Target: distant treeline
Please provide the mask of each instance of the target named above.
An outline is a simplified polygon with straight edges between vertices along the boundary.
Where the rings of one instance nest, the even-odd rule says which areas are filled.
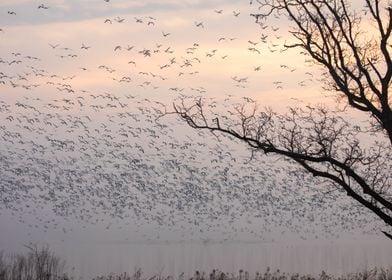
[[[226,273],[215,269],[208,273],[197,271],[191,276],[186,278],[184,272],[177,276],[165,276],[158,274],[149,277],[144,276],[141,269],[136,269],[133,274],[126,273],[116,274],[112,273],[108,275],[100,276],[94,278],[91,280],[392,280],[392,269],[375,268],[371,270],[364,269],[362,272],[357,272],[338,277],[329,275],[323,271],[318,275],[303,275],[281,272],[280,270],[272,271],[268,268],[264,273],[257,272],[251,275],[248,271],[240,270],[236,273]],[[56,256],[48,247],[29,246],[25,246],[29,250],[24,254],[18,254],[10,256],[6,256],[0,251],[0,280],[73,280],[66,272],[65,261]]]

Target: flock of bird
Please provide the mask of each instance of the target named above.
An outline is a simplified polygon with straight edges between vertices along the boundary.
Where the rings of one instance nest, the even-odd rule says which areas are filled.
[[[243,38],[217,36],[215,46],[203,54],[201,42],[191,42],[183,49],[170,43],[170,38],[174,36],[170,30],[160,30],[160,18],[138,14],[127,18],[118,16],[109,18],[103,17],[100,21],[103,26],[128,23],[158,30],[149,47],[132,44],[107,44],[113,57],[122,55],[125,70],[97,61],[86,65],[83,59],[99,47],[82,42],[77,46],[69,46],[61,42],[44,42],[46,57],[12,49],[0,54],[0,209],[9,209],[24,224],[45,229],[61,227],[53,216],[43,217],[35,214],[47,208],[58,217],[66,217],[90,224],[99,224],[112,219],[107,228],[124,223],[151,224],[206,237],[213,231],[227,239],[234,239],[244,234],[263,240],[277,232],[296,232],[302,235],[336,235],[340,230],[374,230],[375,226],[370,217],[343,199],[337,201],[333,191],[323,195],[314,187],[314,181],[287,162],[267,159],[259,155],[250,161],[250,153],[241,144],[226,138],[217,138],[207,132],[194,131],[178,120],[174,114],[159,118],[178,96],[203,96],[209,99],[209,88],[194,83],[193,76],[202,75],[202,65],[216,64],[215,59],[230,64],[230,57],[222,44],[239,41]],[[279,27],[269,26],[256,19],[262,33],[259,39],[244,39],[244,51],[261,61],[265,50],[273,52],[280,50],[270,39],[274,36],[278,40]],[[228,78],[231,93],[251,84],[251,79],[243,72]],[[103,80],[113,86],[102,89],[80,87],[78,82],[88,77],[98,82]],[[236,10],[215,9],[210,12],[217,17],[228,15],[235,21],[246,15]],[[225,107],[234,97],[227,93],[222,99],[210,97],[210,108]],[[204,30],[208,28],[208,22],[190,19],[193,28]],[[55,7],[42,4],[36,8],[49,14]],[[264,67],[257,64],[249,66],[249,71],[257,74]],[[283,64],[278,66],[288,73],[296,71],[294,67]],[[19,13],[17,9],[0,12],[17,18]],[[299,85],[303,86],[314,76],[309,71]],[[283,81],[270,81],[277,90],[283,87]],[[7,38],[7,27],[2,27],[0,37]],[[48,66],[54,62],[57,66],[56,70]],[[72,70],[61,70],[63,64]],[[29,213],[35,220],[24,218]],[[113,1],[105,0],[105,4],[110,5]]]

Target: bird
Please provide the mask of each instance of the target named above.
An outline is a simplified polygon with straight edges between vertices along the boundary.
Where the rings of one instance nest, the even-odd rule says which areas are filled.
[[[254,46],[258,44],[258,42],[254,42],[250,40],[248,40],[248,44],[249,43]]]
[[[203,22],[196,22],[195,20],[195,26],[198,27],[204,28]]]
[[[82,43],[81,49],[83,49],[87,50],[91,48],[91,46],[87,46],[83,44]]]
[[[30,50],[21,45],[16,48],[4,46],[4,53],[1,58],[0,83],[6,95],[0,99],[0,114],[5,117],[0,127],[0,173],[1,197],[11,212],[41,211],[42,207],[53,211],[52,216],[61,219],[76,219],[82,223],[103,224],[110,230],[118,223],[121,227],[124,220],[136,227],[157,225],[160,231],[166,226],[174,231],[183,226],[185,230],[200,234],[211,230],[222,235],[222,240],[234,240],[241,231],[260,236],[271,234],[270,229],[283,228],[294,231],[309,230],[302,224],[315,224],[332,212],[330,223],[344,224],[350,216],[344,211],[330,211],[328,203],[319,205],[314,198],[318,193],[309,188],[314,182],[281,163],[277,168],[253,164],[253,152],[235,150],[225,141],[210,139],[207,132],[196,131],[179,134],[183,122],[159,118],[171,111],[171,102],[196,104],[211,113],[211,123],[217,125],[231,124],[242,109],[240,104],[253,105],[257,99],[244,96],[242,89],[251,84],[256,72],[265,68],[254,64],[251,55],[265,49],[257,47],[265,40],[271,48],[267,35],[261,33],[261,41],[247,40],[245,33],[238,35],[239,50],[249,63],[236,69],[241,74],[221,75],[223,92],[232,91],[234,86],[237,93],[213,98],[213,87],[203,85],[205,76],[210,74],[209,64],[215,64],[220,69],[235,63],[236,55],[223,48],[218,49],[216,40],[229,43],[237,38],[212,36],[212,41],[188,42],[170,45],[162,38],[170,35],[148,27],[161,24],[154,17],[137,18],[138,27],[145,33],[147,40],[133,36],[134,45],[116,46],[112,52],[101,57],[113,65],[99,64],[95,58],[100,48],[82,43],[80,48],[89,52],[63,47],[67,41],[59,41],[37,57],[24,53]],[[49,215],[39,216],[32,212],[28,214],[38,219],[36,225],[46,229],[56,223],[44,221]],[[285,83],[271,78],[274,89],[282,89]],[[200,22],[188,19],[190,33],[195,29]],[[107,23],[126,21],[119,17],[109,19],[99,18]],[[303,187],[309,194],[309,199],[298,196]],[[61,58],[65,67],[52,67]],[[217,120],[217,112],[228,112]],[[221,14],[224,10],[213,10],[211,14]],[[104,224],[106,218],[116,222]],[[349,220],[344,226],[353,227]],[[109,28],[123,28],[115,24]],[[91,81],[98,81],[97,85],[90,85]],[[304,73],[309,79],[314,74]],[[300,81],[299,86],[305,86],[305,81]],[[69,235],[68,228],[61,232]],[[263,17],[255,17],[257,21],[262,21]],[[263,31],[268,25],[260,25]],[[36,99],[42,91],[42,99]],[[286,67],[292,72],[296,68]],[[235,17],[241,14],[233,11]],[[274,62],[278,68],[281,62]],[[203,102],[197,101],[203,95]],[[367,220],[361,215],[360,221]],[[122,48],[130,52],[121,52]],[[131,64],[135,67],[123,67]]]
[[[118,17],[114,19],[116,22],[120,23],[124,22],[125,19],[123,18]]]
[[[44,5],[45,4],[40,4],[38,7],[38,9],[49,9],[49,7]]]
[[[127,45],[126,50],[128,51],[132,51],[130,50],[134,49],[135,46],[133,46]]]
[[[259,54],[261,53],[260,50],[257,49],[253,47],[250,47],[247,49],[253,52],[255,52]]]

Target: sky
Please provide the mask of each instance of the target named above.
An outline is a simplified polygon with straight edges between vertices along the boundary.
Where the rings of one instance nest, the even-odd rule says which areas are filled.
[[[0,248],[9,252],[23,250],[23,243],[48,243],[63,252],[68,248],[68,257],[76,252],[80,244],[92,244],[89,248],[104,244],[136,244],[262,242],[267,243],[312,240],[349,239],[353,236],[375,238],[386,249],[378,231],[383,227],[368,213],[343,197],[319,193],[319,188],[329,188],[282,159],[257,155],[252,161],[250,151],[242,144],[231,139],[216,137],[207,132],[195,131],[172,115],[157,119],[160,113],[169,110],[182,97],[204,97],[218,113],[248,98],[256,100],[260,108],[271,107],[277,111],[284,111],[289,106],[302,106],[319,103],[334,104],[335,99],[323,91],[319,80],[321,72],[296,50],[282,51],[283,44],[292,40],[289,34],[290,23],[283,19],[273,18],[261,28],[250,15],[259,8],[246,1],[191,1],[59,0],[47,1],[15,0],[0,2],[0,90],[1,179],[0,208]]]

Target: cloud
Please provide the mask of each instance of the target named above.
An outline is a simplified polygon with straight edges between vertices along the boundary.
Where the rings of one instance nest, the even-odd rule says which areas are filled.
[[[113,17],[126,14],[145,15],[151,13],[174,11],[178,13],[187,10],[192,10],[196,12],[205,9],[211,9],[229,5],[241,2],[237,1],[222,1],[190,0],[186,1],[168,0],[161,1],[153,0],[140,2],[138,1],[131,1],[119,0],[106,2],[102,0],[86,0],[82,1],[76,0],[57,0],[51,1],[47,10],[42,9],[38,9],[37,1],[17,0],[10,3],[4,4],[0,4],[0,13],[7,14],[7,11],[16,11],[16,16],[7,15],[0,18],[0,26],[19,25],[27,25],[85,20],[97,18]]]

